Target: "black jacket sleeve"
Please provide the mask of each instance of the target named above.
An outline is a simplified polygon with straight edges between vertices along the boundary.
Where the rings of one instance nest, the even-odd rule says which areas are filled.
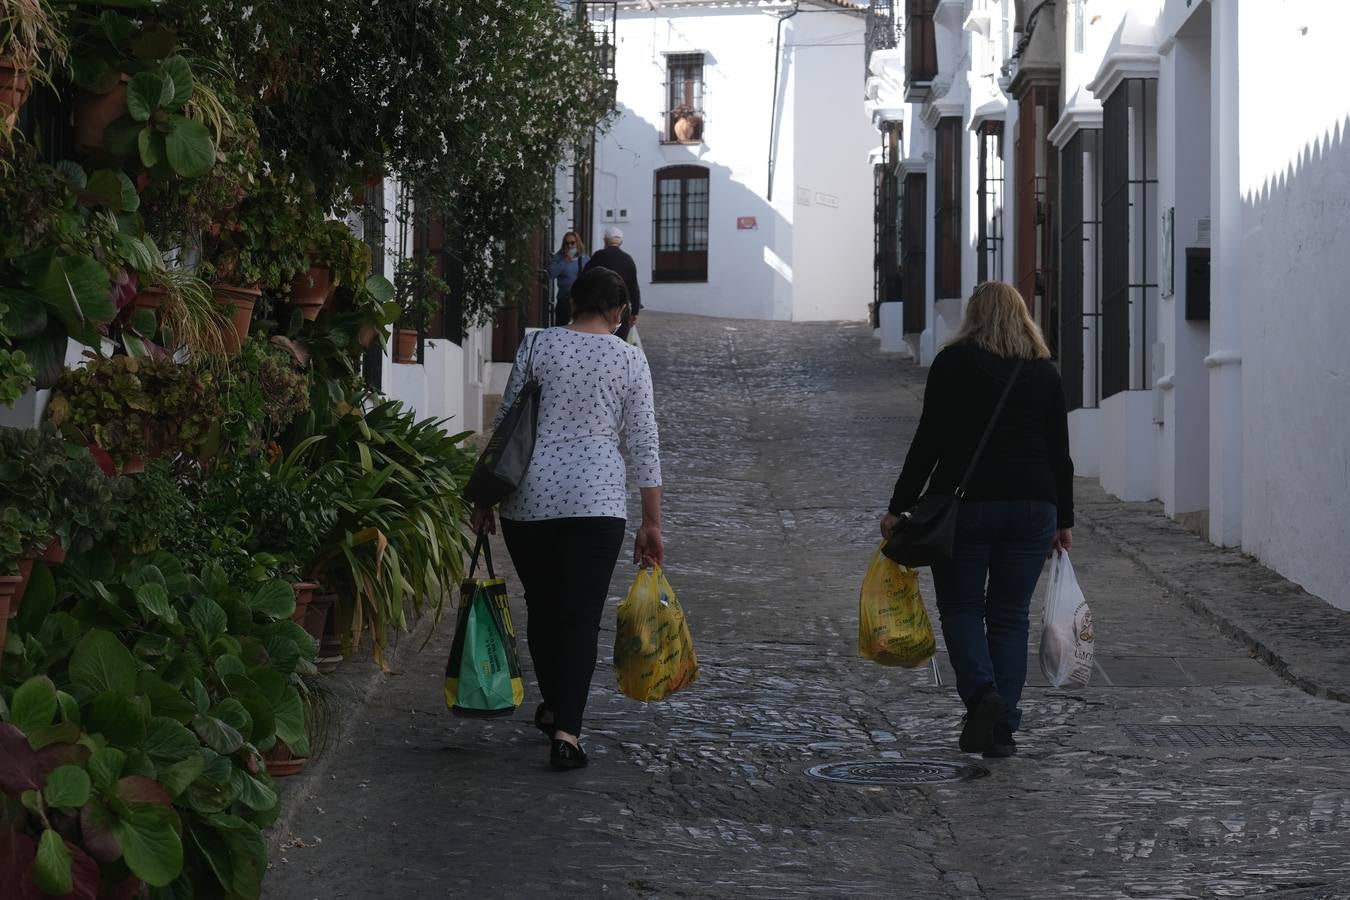
[[[1055,477],[1057,516],[1057,527],[1061,529],[1072,528],[1074,523],[1073,484],[1074,469],[1070,453],[1070,442],[1067,421],[1067,406],[1061,379],[1053,368],[1048,367],[1051,372],[1048,403],[1049,411],[1046,420],[1046,444],[1050,465]]]
[[[626,269],[625,276],[629,292],[630,310],[630,315],[634,317],[638,316],[642,307],[640,295],[640,288],[635,261],[629,255],[626,260]]]
[[[895,487],[888,509],[891,514],[899,516],[917,501],[939,461],[942,436],[950,426],[948,420],[953,408],[950,395],[950,356],[940,352],[933,362],[927,378],[920,421]]]

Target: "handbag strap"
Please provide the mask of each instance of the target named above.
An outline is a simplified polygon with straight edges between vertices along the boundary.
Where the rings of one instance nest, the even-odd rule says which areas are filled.
[[[533,371],[532,367],[534,351],[543,331],[536,332],[530,343],[524,375],[524,382],[527,383],[533,380]]]
[[[966,485],[972,476],[1005,405],[1012,388],[1024,364],[1025,360],[1019,357],[1002,392],[988,423],[985,428],[980,440],[955,492],[957,498],[964,497]]]
[[[492,558],[490,544],[486,530],[480,530],[477,536],[477,540],[469,568],[465,580],[472,580],[481,553],[484,558],[489,579],[496,579]]]

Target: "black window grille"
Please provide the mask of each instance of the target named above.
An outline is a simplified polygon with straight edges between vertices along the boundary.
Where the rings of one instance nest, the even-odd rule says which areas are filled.
[[[931,82],[938,72],[934,19],[938,0],[906,0],[905,32],[906,36],[906,84]]]
[[[702,141],[704,126],[704,68],[705,60],[703,52],[667,55],[667,86],[668,94],[666,140],[672,142],[697,143]]]
[[[53,165],[60,161],[78,158],[71,122],[73,87],[58,79],[57,90],[42,83],[32,83],[31,92],[26,102],[20,109],[16,125],[37,149],[39,158],[44,162]]]
[[[1157,326],[1150,313],[1157,296],[1157,255],[1151,251],[1157,210],[1157,162],[1154,148],[1157,95],[1155,79],[1126,79],[1103,103],[1102,302],[1102,386],[1103,398],[1125,390],[1142,390],[1150,387],[1152,343]]]
[[[1069,409],[1096,408],[1100,397],[1100,331],[1101,271],[1099,263],[1101,248],[1101,129],[1083,129],[1073,136],[1061,153],[1061,314],[1060,367]]]
[[[870,0],[870,5],[867,11],[864,40],[865,46],[865,78],[870,76],[870,61],[873,51],[896,48],[901,26],[895,16],[894,5],[895,0]]]
[[[901,237],[902,256],[901,261],[901,298],[903,302],[903,329],[906,334],[921,333],[926,326],[926,291],[925,274],[926,252],[926,199],[927,181],[925,173],[908,173],[903,182]]]
[[[708,270],[710,197],[709,170],[696,166],[673,166],[657,171],[655,176],[654,217],[654,257],[653,282],[681,282],[706,281]]]
[[[940,120],[936,132],[935,258],[935,283],[936,297],[943,299],[960,297],[962,292],[961,256],[964,242],[962,232],[963,178],[963,155],[962,150],[964,129],[960,117],[945,117]]]
[[[999,122],[986,122],[981,125],[978,132],[979,149],[978,216],[977,246],[978,250],[977,281],[1003,280],[1004,224],[1004,179],[1003,124]]]
[[[884,133],[882,161],[874,167],[874,299],[876,304],[899,299],[901,294],[900,274],[901,249],[900,244],[900,185],[895,162],[899,144],[899,123],[892,123]]]

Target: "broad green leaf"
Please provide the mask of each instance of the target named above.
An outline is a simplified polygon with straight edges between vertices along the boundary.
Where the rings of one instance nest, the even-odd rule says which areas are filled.
[[[171,604],[168,592],[162,584],[146,583],[135,588],[135,595],[139,606],[148,616],[170,625],[177,624],[177,616]]]
[[[384,276],[377,274],[373,274],[365,281],[365,288],[377,304],[383,304],[392,301],[395,292],[393,284]]]
[[[72,856],[63,839],[58,833],[50,829],[45,829],[41,836],[32,873],[32,879],[35,886],[46,894],[63,897],[71,893],[73,888],[72,865]]]
[[[57,171],[73,190],[79,191],[87,185],[87,174],[80,164],[72,160],[63,160],[56,163],[54,167]]]
[[[120,694],[106,692],[97,696],[87,708],[84,725],[86,730],[94,734],[102,734],[110,744],[124,748],[140,747],[145,739],[148,714],[146,699],[139,697],[132,699]]]
[[[172,806],[172,798],[162,785],[154,779],[142,776],[132,775],[119,780],[115,792],[118,799],[125,803],[133,805],[148,804],[167,806]]]
[[[29,679],[15,691],[10,707],[10,721],[22,731],[29,732],[36,728],[52,724],[58,709],[57,691],[51,679],[45,676],[36,676]]]
[[[173,86],[171,82],[166,85],[166,80],[154,72],[140,72],[133,76],[128,86],[127,98],[129,115],[135,120],[142,123],[149,121],[155,110],[163,105],[166,93],[171,98],[173,94]]]
[[[221,754],[230,754],[239,750],[244,743],[243,738],[239,731],[227,723],[213,716],[204,715],[194,718],[192,725],[193,730],[207,746]]]
[[[215,660],[214,667],[217,675],[227,682],[231,676],[243,675],[246,670],[243,661],[235,654],[225,654]]]
[[[175,798],[179,797],[203,772],[205,764],[200,754],[195,754],[161,770],[160,775],[160,782],[169,793]]]
[[[57,695],[60,708],[62,722],[78,724],[81,720],[80,709],[78,701],[71,695],[64,691],[59,691]]]
[[[92,630],[80,641],[71,657],[69,671],[72,683],[90,695],[109,693],[131,696],[135,689],[137,668],[135,659],[114,634],[100,630]]]
[[[104,791],[110,791],[116,784],[121,775],[127,760],[127,754],[115,748],[105,747],[95,752],[91,757],[88,764],[88,771],[95,785]]]
[[[275,730],[278,737],[292,747],[306,740],[307,735],[303,705],[298,692],[294,687],[288,686],[282,696],[274,705]]]
[[[228,624],[228,617],[224,610],[214,601],[208,598],[204,598],[197,601],[190,610],[188,616],[190,622],[201,639],[203,645],[208,646],[225,632]]]
[[[169,808],[150,806],[133,809],[114,824],[114,833],[123,850],[124,859],[131,872],[152,886],[161,887],[173,881],[182,870],[183,852],[181,840],[175,827],[176,815]]]
[[[236,698],[227,698],[212,709],[211,715],[221,720],[239,732],[243,735],[251,733],[252,727],[251,717],[246,708]]]
[[[301,652],[295,641],[289,638],[276,636],[271,636],[266,639],[265,644],[270,664],[276,671],[287,674],[294,672],[301,657]]]
[[[71,744],[79,739],[81,731],[80,724],[68,721],[61,724],[37,727],[28,732],[28,742],[34,750],[41,750],[56,744]]]
[[[137,686],[138,692],[149,699],[153,716],[165,717],[182,722],[188,722],[197,711],[193,702],[183,695],[181,690],[170,685],[153,672],[143,671],[138,675]]]
[[[150,128],[142,128],[137,137],[137,150],[141,162],[147,169],[153,169],[165,159],[163,150],[164,142],[161,136]]]
[[[260,666],[248,671],[248,676],[250,680],[261,694],[270,704],[277,705],[282,701],[290,685],[286,677],[268,666]]]
[[[66,765],[54,769],[48,776],[47,782],[43,790],[43,796],[49,806],[60,808],[77,808],[89,801],[91,784],[89,774],[78,766]]]
[[[109,322],[115,315],[116,309],[108,295],[108,289],[111,282],[108,271],[95,259],[86,256],[54,257],[40,279],[37,287],[45,302],[73,333],[91,324]]]
[[[165,104],[166,109],[172,112],[176,112],[182,108],[192,96],[194,85],[194,81],[190,66],[186,59],[176,56],[163,60],[162,67],[172,79],[174,93]]]
[[[118,175],[121,186],[121,211],[125,213],[132,213],[138,210],[140,206],[140,195],[136,189],[135,184],[126,173],[118,171]]]
[[[155,761],[164,764],[173,764],[196,754],[201,742],[190,730],[181,723],[170,718],[156,717],[151,719],[147,731],[144,746],[145,753]]]
[[[122,857],[122,851],[112,830],[116,817],[100,799],[96,798],[80,809],[80,820],[82,843],[85,850],[96,860],[106,863],[114,863]]]
[[[154,312],[148,309],[136,309],[131,318],[131,326],[138,334],[154,336],[158,329],[158,322]]]
[[[231,774],[231,784],[235,791],[236,799],[252,810],[259,811],[265,811],[270,810],[276,806],[278,798],[275,790],[261,780],[250,775],[242,769],[236,767]]]
[[[248,601],[250,608],[274,619],[287,619],[294,613],[296,606],[295,591],[288,583],[278,580],[271,580],[260,585]]]
[[[165,136],[165,154],[171,168],[181,177],[190,178],[200,177],[210,171],[215,159],[215,149],[210,133],[205,126],[194,120],[178,116],[171,123],[169,132]]]
[[[85,188],[81,193],[81,199],[87,204],[107,207],[117,210],[122,208],[123,190],[122,183],[119,177],[121,173],[106,169],[101,169],[92,173]]]
[[[103,141],[104,145],[110,154],[120,159],[127,159],[137,152],[139,139],[146,126],[129,116],[124,116],[109,124],[104,132]]]
[[[249,735],[249,741],[256,746],[263,747],[275,738],[276,726],[275,714],[271,705],[259,695],[251,695],[238,698],[249,714],[252,724],[252,729]]]
[[[203,714],[209,709],[210,703],[210,697],[205,687],[199,679],[193,678],[190,683],[192,693],[192,697],[198,713]]]

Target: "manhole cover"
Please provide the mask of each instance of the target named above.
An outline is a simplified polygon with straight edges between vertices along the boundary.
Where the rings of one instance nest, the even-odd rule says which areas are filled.
[[[976,765],[929,759],[900,759],[840,762],[817,765],[806,770],[809,776],[831,782],[859,785],[912,786],[958,782],[988,776],[989,770]]]
[[[1350,749],[1350,733],[1338,726],[1270,726],[1248,725],[1149,725],[1127,724],[1122,726],[1126,734],[1138,745],[1200,749],[1207,748],[1236,748],[1267,747],[1317,749]]]

